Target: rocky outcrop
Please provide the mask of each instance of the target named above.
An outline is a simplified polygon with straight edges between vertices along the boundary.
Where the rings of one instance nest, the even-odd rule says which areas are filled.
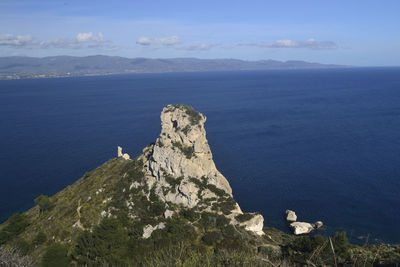
[[[262,215],[258,214],[249,220],[242,223],[242,224],[248,232],[249,231],[253,232],[258,235],[262,235],[264,234],[263,229],[263,223],[264,219]]]
[[[314,230],[314,226],[312,224],[304,222],[294,222],[290,224],[290,228],[292,229],[294,234],[297,235],[303,234],[307,234]]]
[[[224,215],[231,219],[232,224],[237,223],[233,218],[237,215],[243,213],[238,204],[234,201],[231,188],[227,180],[217,169],[213,160],[212,154],[206,138],[206,132],[204,126],[206,119],[204,115],[185,105],[167,105],[161,113],[161,123],[162,127],[160,135],[154,144],[150,145],[144,149],[140,159],[144,161],[146,181],[148,187],[164,202],[188,208],[195,208],[201,211],[216,212]],[[263,216],[258,214],[251,219],[240,224],[250,231],[262,236]],[[173,214],[169,213],[163,216],[168,217]]]
[[[286,220],[289,224],[289,226],[292,230],[295,235],[306,234],[307,234],[311,232],[315,229],[320,229],[323,225],[322,221],[318,221],[313,224],[305,222],[296,222],[297,218],[297,216],[294,211],[290,210],[286,210]]]
[[[123,158],[127,160],[131,159],[130,158],[129,154],[125,153],[122,152],[122,147],[118,146],[117,149],[118,149],[117,156]]]
[[[152,232],[158,229],[163,229],[165,228],[165,224],[163,223],[159,223],[158,225],[154,226],[150,225],[150,224],[144,227],[143,232],[143,236],[141,236],[145,239],[149,238],[151,236]]]
[[[168,106],[164,108],[161,114],[161,120],[162,128],[160,136],[156,141],[149,164],[149,168],[154,176],[160,181],[165,180],[165,174],[173,175],[173,177],[206,177],[209,183],[216,185],[227,193],[232,195],[232,190],[226,178],[217,170],[213,160],[211,151],[206,138],[206,134],[204,126],[207,117],[187,106],[179,105],[177,106]],[[180,189],[183,193],[190,193],[193,189],[182,186]]]
[[[295,222],[297,220],[297,216],[294,211],[290,210],[286,210],[286,221],[289,222]]]

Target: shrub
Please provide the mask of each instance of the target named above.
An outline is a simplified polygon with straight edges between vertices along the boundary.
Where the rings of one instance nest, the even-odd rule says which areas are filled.
[[[206,186],[208,190],[209,189],[212,192],[219,197],[223,197],[224,196],[228,194],[223,190],[219,188],[218,189],[215,185],[211,184],[207,184]]]
[[[191,126],[189,125],[187,125],[181,130],[186,136],[191,129]]]
[[[44,195],[41,195],[34,200],[36,204],[38,204],[40,209],[40,213],[50,210],[53,206],[53,205],[50,200],[48,196]]]
[[[230,219],[229,219],[223,215],[218,215],[216,223],[216,226],[221,229],[222,228],[226,226],[230,223]]]
[[[66,267],[70,266],[69,263],[68,250],[64,245],[57,243],[56,243],[47,248],[47,249],[42,259],[41,266],[46,267],[55,267],[53,266],[62,267]]]
[[[194,146],[184,146],[182,143],[178,142],[174,142],[173,140],[172,144],[173,148],[177,148],[184,154],[187,159],[190,159],[195,156],[194,151]]]
[[[122,266],[126,265],[127,252],[129,236],[127,228],[117,219],[111,218],[104,218],[100,224],[94,228],[93,232],[85,231],[78,237],[76,246],[74,252],[74,256],[77,260],[79,265],[99,266],[106,262],[113,266]]]
[[[216,202],[219,208],[225,215],[229,215],[230,214],[232,210],[236,208],[236,203],[232,197],[229,197],[223,200],[220,199],[219,202]]]
[[[85,172],[83,176],[83,179],[85,179],[89,177],[92,173],[93,172]]]
[[[181,211],[181,215],[183,215],[183,217],[192,222],[196,220],[200,217],[198,213],[196,213],[194,209],[184,209]]]
[[[337,232],[332,239],[332,243],[334,247],[335,252],[341,261],[350,258],[351,254],[350,253],[350,245],[347,238],[346,233],[347,232]]]
[[[206,244],[212,246],[210,245],[214,245],[219,242],[222,238],[222,237],[221,233],[217,231],[212,231],[214,232],[207,232],[203,235],[202,240]]]
[[[186,105],[176,105],[176,109],[177,108],[184,110],[185,112],[189,117],[189,119],[191,123],[191,125],[197,125],[200,121],[202,118],[202,117],[199,112],[195,111],[193,107]]]
[[[47,241],[47,237],[45,233],[42,231],[40,231],[36,236],[33,241],[33,244],[36,245],[40,245],[46,242]]]
[[[240,214],[235,217],[235,219],[239,222],[243,222],[247,221],[251,219],[255,216],[255,214],[249,213],[243,213],[245,214]]]
[[[161,216],[165,211],[166,210],[164,202],[160,201],[156,201],[150,205],[150,209],[149,210],[153,217],[154,216]]]
[[[333,265],[334,263],[333,254],[328,239],[320,235],[315,235],[313,236],[304,236],[298,237],[291,243],[285,248],[285,254],[292,258],[296,260],[305,261],[311,259],[316,263],[323,265]],[[332,242],[335,252],[338,263],[343,263],[349,260],[351,260],[350,245],[348,242],[345,232],[339,232],[332,238]],[[319,250],[319,253],[314,253]]]
[[[16,238],[14,242],[13,241],[13,245],[17,250],[21,256],[24,256],[28,254],[33,248],[32,244],[28,243],[25,239],[21,238]]]
[[[9,221],[8,219],[8,223],[0,232],[0,245],[1,245],[15,237],[21,233],[26,229],[29,224],[28,216],[20,214],[17,213],[10,217]]]
[[[173,190],[174,190],[176,186],[181,184],[181,183],[184,178],[183,176],[182,176],[175,178],[171,175],[164,173],[165,180],[169,183]]]

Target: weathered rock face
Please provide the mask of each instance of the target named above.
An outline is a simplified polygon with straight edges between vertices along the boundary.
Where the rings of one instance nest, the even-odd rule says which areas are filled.
[[[156,143],[145,148],[141,157],[144,162],[147,184],[157,195],[163,201],[188,208],[197,208],[202,210],[223,213],[235,223],[234,216],[243,213],[232,197],[232,190],[227,180],[217,169],[213,160],[211,151],[207,141],[204,126],[207,117],[188,106],[182,105],[167,105],[161,113],[161,120],[162,128],[160,136],[156,139]],[[251,220],[240,223],[248,230],[262,236],[263,218],[260,214]],[[165,214],[166,218],[172,214]]]
[[[194,206],[198,203],[197,192],[197,187],[187,179],[191,178],[198,178],[205,177],[210,185],[212,184],[231,195],[232,190],[226,178],[218,171],[212,158],[212,154],[206,138],[206,134],[204,126],[207,117],[186,106],[179,105],[177,106],[168,106],[164,108],[161,114],[161,120],[162,128],[161,133],[155,144],[150,158],[148,167],[153,177],[162,183],[167,183],[166,179],[183,179],[179,186],[176,194],[170,194],[166,196],[166,200],[179,204],[180,203],[190,207]]]

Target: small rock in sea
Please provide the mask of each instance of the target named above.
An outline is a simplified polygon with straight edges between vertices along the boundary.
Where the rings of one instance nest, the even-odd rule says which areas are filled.
[[[286,221],[289,222],[295,222],[297,219],[297,217],[294,211],[290,210],[286,210]]]
[[[303,234],[307,234],[314,230],[314,226],[312,224],[304,222],[294,222],[290,224],[290,228],[292,229],[294,234],[297,235]]]
[[[323,226],[323,222],[322,221],[318,221],[314,223],[314,228],[317,229],[321,228]]]

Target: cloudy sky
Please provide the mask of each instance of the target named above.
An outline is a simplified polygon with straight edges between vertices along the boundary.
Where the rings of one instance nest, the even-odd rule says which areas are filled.
[[[170,58],[177,57],[218,58],[235,58],[249,60],[271,59],[280,60],[303,60],[315,62],[369,66],[400,66],[400,1],[340,0],[325,1],[319,0],[241,0],[203,0],[199,1],[183,0],[112,1],[94,0],[0,0],[0,56],[15,56],[22,55],[39,57],[58,55],[68,55],[81,56],[100,54],[130,57]]]

